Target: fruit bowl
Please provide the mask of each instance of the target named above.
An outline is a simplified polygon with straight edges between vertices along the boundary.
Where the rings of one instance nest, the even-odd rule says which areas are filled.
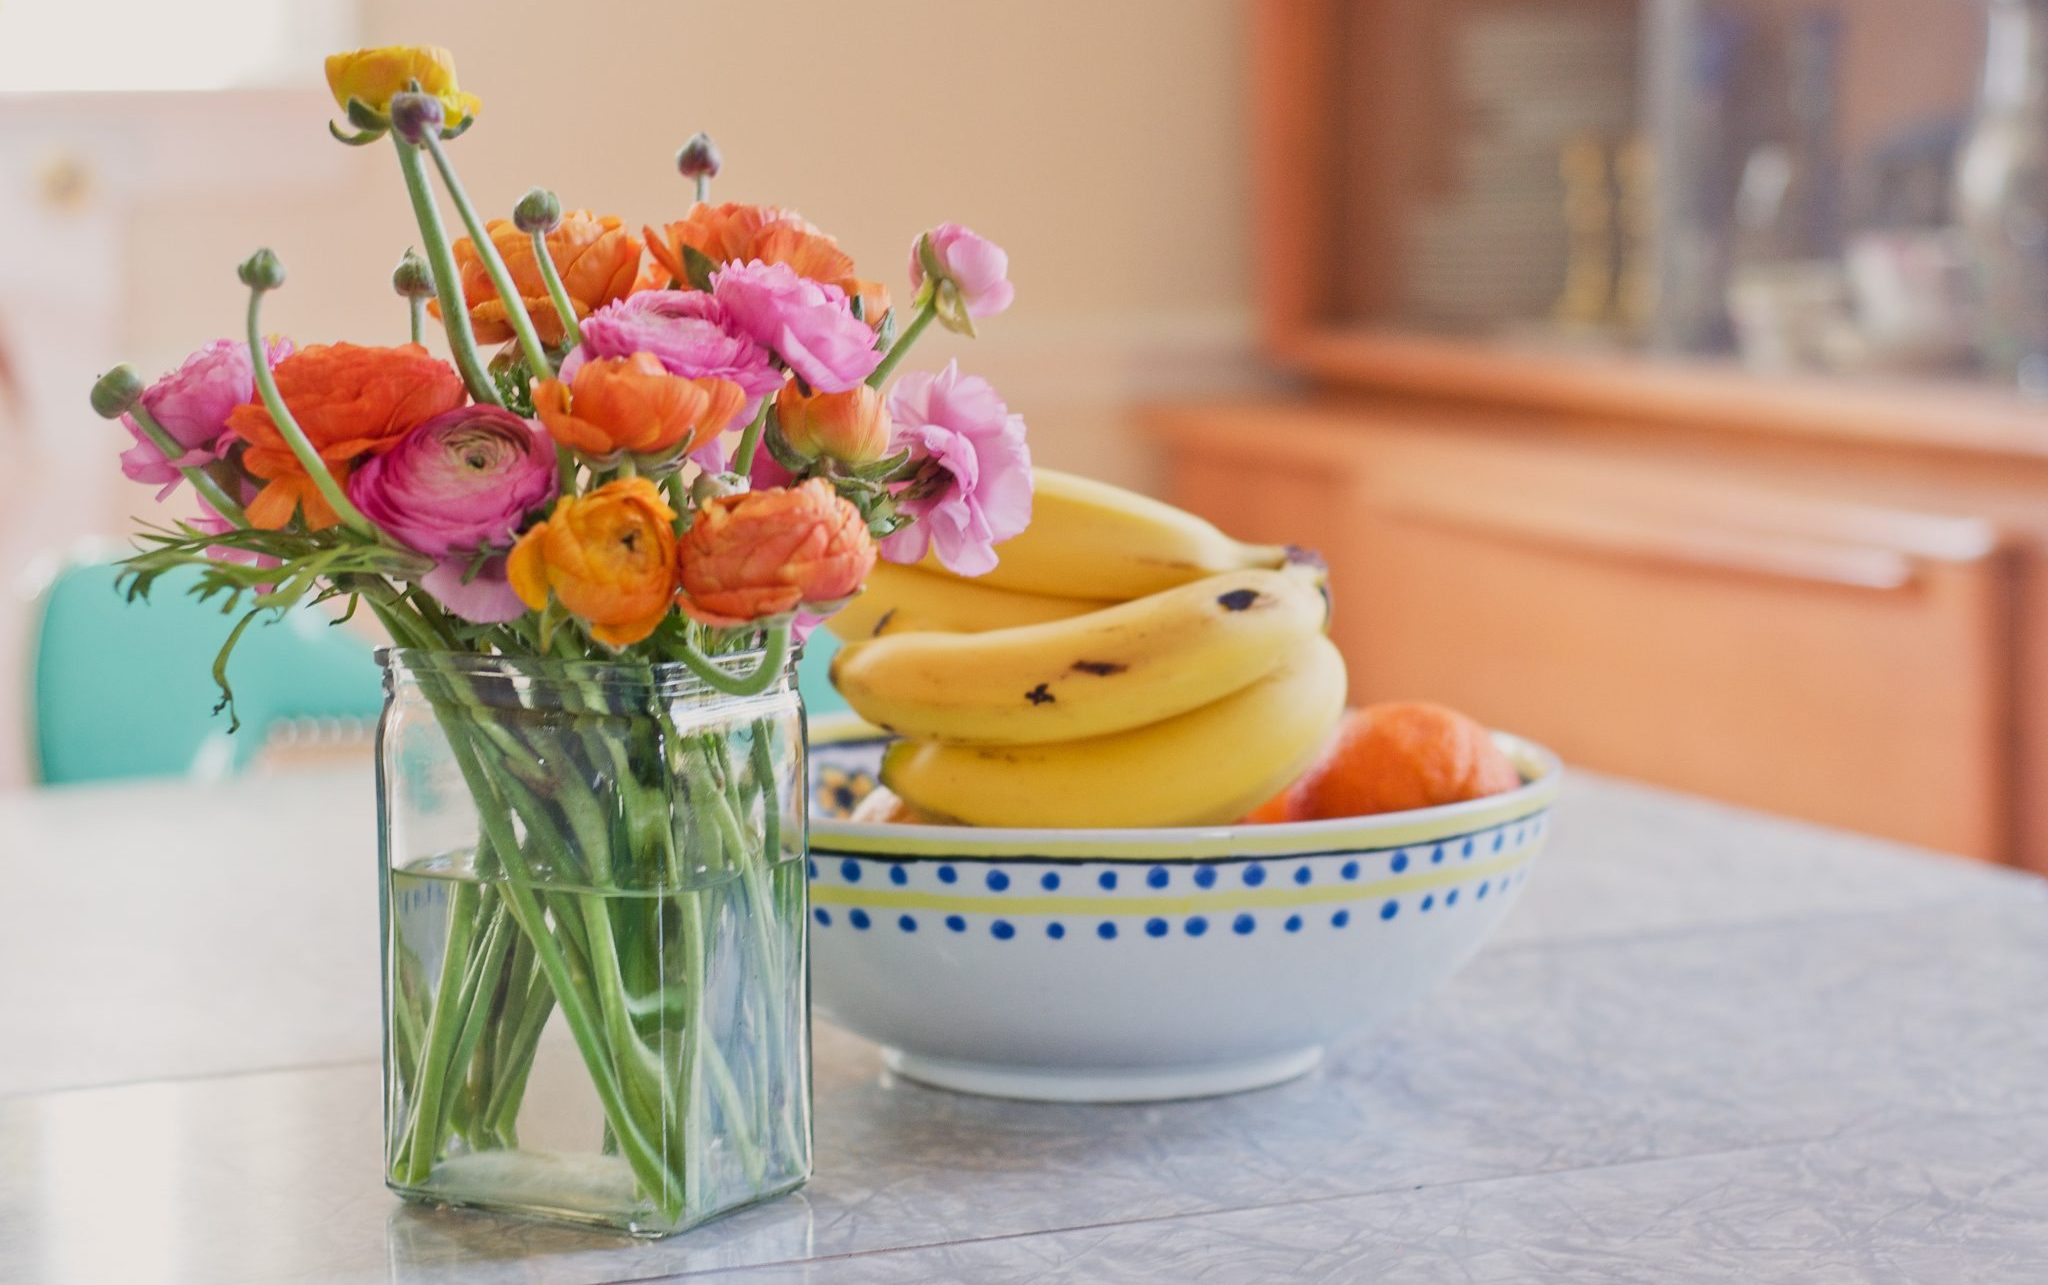
[[[1278,1083],[1315,1067],[1330,1043],[1369,1032],[1408,1010],[1472,956],[1515,902],[1545,842],[1562,768],[1549,750],[1508,735],[1495,736],[1524,779],[1519,789],[1467,803],[1334,821],[1164,829],[1071,830],[862,823],[845,817],[873,780],[888,735],[847,715],[819,719],[810,732],[812,976],[819,1013],[881,1045],[894,1072],[945,1088],[1004,1097],[1069,1101],[1143,1101],[1227,1093]]]

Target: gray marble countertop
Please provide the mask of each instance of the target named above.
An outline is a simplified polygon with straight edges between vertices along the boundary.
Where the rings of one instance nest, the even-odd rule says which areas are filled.
[[[0,797],[0,1282],[144,1285],[148,1282],[634,1282],[698,1276],[748,1282],[1143,1281],[2045,1282],[2048,1264],[2048,883],[1584,775],[1572,780],[1538,876],[1495,941],[1423,1010],[1294,1084],[1238,1097],[1135,1108],[1043,1106],[955,1096],[887,1078],[873,1047],[821,1023],[817,1033],[817,1169],[803,1193],[655,1244],[399,1204],[380,1187],[375,857],[369,776],[356,774],[79,789]]]

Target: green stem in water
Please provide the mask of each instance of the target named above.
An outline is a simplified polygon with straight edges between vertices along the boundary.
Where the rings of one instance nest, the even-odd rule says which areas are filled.
[[[377,539],[381,533],[348,499],[330,468],[293,417],[279,392],[267,358],[267,349],[261,332],[260,315],[264,288],[252,285],[247,316],[247,335],[255,383],[259,396],[273,423],[322,497],[344,525],[359,535]]]
[[[179,471],[215,511],[238,526],[247,525],[242,506],[227,493],[212,475],[197,467],[184,467]],[[149,439],[164,455],[166,460],[174,460],[187,451],[156,421],[139,399],[127,412]]]
[[[427,178],[420,151],[392,135],[417,224],[420,229],[451,352],[474,401],[502,407],[503,402],[478,353],[459,276],[448,239]]]
[[[750,476],[753,463],[764,431],[767,418],[772,411],[773,400],[764,397],[761,407],[744,432],[734,454],[730,470],[743,477]]]
[[[570,348],[581,346],[582,339],[574,306],[562,282],[559,271],[547,249],[545,233],[536,229],[531,234],[536,262]]]
[[[883,359],[866,381],[869,386],[879,388],[909,351],[919,337],[935,318],[937,309],[935,300],[928,300],[890,347]]]
[[[428,131],[423,145],[433,159],[449,195],[477,253],[504,305],[508,322],[513,328],[533,378],[544,379],[552,375],[553,367],[508,269],[460,182],[436,133]],[[548,260],[543,244],[541,260]]]

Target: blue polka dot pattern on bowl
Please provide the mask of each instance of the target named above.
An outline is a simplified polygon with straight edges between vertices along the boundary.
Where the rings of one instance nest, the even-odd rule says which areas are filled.
[[[818,844],[805,868],[812,881],[814,930],[910,935],[935,921],[950,932],[1023,947],[1031,942],[1162,943],[1255,937],[1263,924],[1275,935],[1352,930],[1425,914],[1436,918],[1480,903],[1496,908],[1524,881],[1544,830],[1543,817],[1518,819],[1442,842],[1359,851],[1336,850],[1290,857],[1197,858],[1136,862],[1021,856],[871,854]]]

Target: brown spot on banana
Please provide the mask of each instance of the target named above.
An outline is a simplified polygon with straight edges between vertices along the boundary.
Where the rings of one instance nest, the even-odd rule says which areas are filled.
[[[1025,693],[1025,698],[1031,705],[1038,706],[1053,703],[1058,699],[1049,690],[1047,684],[1043,682]]]
[[[1221,594],[1216,601],[1228,611],[1233,612],[1246,611],[1262,600],[1262,595],[1255,589],[1243,588]]]
[[[1081,660],[1073,663],[1070,668],[1075,671],[1097,676],[1109,676],[1126,671],[1129,667],[1125,663]]]

